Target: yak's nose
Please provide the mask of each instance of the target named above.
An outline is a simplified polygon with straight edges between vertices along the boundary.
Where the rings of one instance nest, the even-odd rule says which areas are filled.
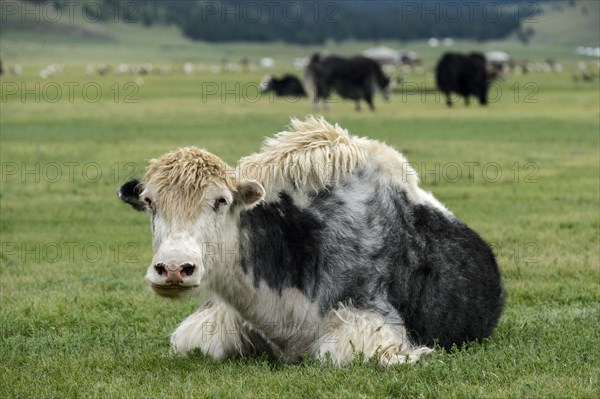
[[[186,277],[191,276],[194,272],[196,268],[195,266],[189,263],[186,263],[179,266],[175,266],[171,265],[167,266],[161,263],[157,263],[154,267],[159,276],[165,276],[165,283],[177,284],[182,283]]]

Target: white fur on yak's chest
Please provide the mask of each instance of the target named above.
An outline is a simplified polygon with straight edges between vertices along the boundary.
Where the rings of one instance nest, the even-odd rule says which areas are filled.
[[[297,288],[284,288],[280,290],[269,287],[265,281],[259,281],[258,286],[254,285],[252,279],[252,271],[245,276],[246,284],[245,294],[251,285],[252,295],[241,298],[239,293],[231,292],[232,296],[229,300],[239,312],[242,319],[248,322],[265,337],[275,344],[285,358],[289,360],[297,359],[309,350],[311,345],[327,332],[320,314],[318,304],[312,301]]]
[[[257,290],[257,303],[248,310],[246,315],[242,315],[283,351],[283,355],[287,358],[297,358],[307,351],[308,347],[323,334],[322,319],[319,314],[319,308],[317,304],[312,302],[298,288],[283,288],[280,293],[275,289],[269,287],[265,282],[261,281]]]

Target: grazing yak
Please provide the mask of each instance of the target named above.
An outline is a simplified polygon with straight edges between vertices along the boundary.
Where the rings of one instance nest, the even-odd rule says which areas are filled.
[[[319,102],[322,98],[324,110],[327,106],[327,101],[333,90],[341,97],[354,100],[356,105],[356,110],[360,111],[360,100],[364,99],[368,104],[371,110],[374,111],[373,96],[376,91],[380,91],[387,102],[390,98],[392,89],[391,80],[384,74],[380,65],[372,59],[362,56],[357,56],[350,58],[345,58],[317,53],[312,56],[306,70],[306,79],[313,92],[313,99],[314,109],[317,110]]]
[[[195,147],[180,148],[151,161],[143,178],[125,183],[117,193],[123,201],[150,214],[154,254],[145,278],[156,293],[167,298],[211,292],[212,297],[178,326],[171,338],[172,349],[183,356],[196,349],[216,360],[265,352],[284,362],[296,362],[305,354],[339,366],[349,365],[358,351],[377,361],[380,367],[413,361],[430,352],[436,343],[445,348],[491,335],[502,311],[504,295],[499,271],[492,251],[482,238],[458,219],[428,192],[418,187],[418,177],[405,158],[391,147],[375,140],[349,135],[345,129],[311,116],[304,121],[292,120],[291,129],[266,140],[261,152],[242,158],[234,170],[214,154]]]
[[[452,105],[451,93],[456,93],[464,98],[465,104],[468,105],[470,101],[470,96],[473,95],[477,97],[481,105],[486,105],[488,101],[487,96],[489,81],[485,57],[480,53],[471,53],[467,55],[456,53],[445,53],[439,61],[436,67],[436,81],[438,89],[445,95],[448,107]]]
[[[279,79],[269,75],[265,76],[260,85],[261,93],[266,93],[272,91],[278,96],[283,97],[292,97],[299,98],[307,96],[302,82],[295,75],[287,74]]]

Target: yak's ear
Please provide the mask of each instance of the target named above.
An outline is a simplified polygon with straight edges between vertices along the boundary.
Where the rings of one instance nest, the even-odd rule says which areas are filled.
[[[237,190],[235,198],[236,202],[248,208],[252,207],[262,200],[265,194],[265,190],[261,184],[255,181],[243,181],[237,185]]]
[[[142,189],[140,184],[140,180],[134,179],[123,184],[119,189],[117,193],[119,198],[124,202],[129,204],[136,210],[141,211],[145,211],[145,206],[144,202],[140,200],[140,196]]]

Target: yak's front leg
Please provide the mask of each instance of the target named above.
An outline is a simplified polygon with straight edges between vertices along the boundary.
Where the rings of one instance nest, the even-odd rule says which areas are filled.
[[[429,354],[433,349],[423,346],[413,346],[409,341],[404,327],[399,317],[386,317],[374,312],[346,307],[340,307],[339,309],[330,311],[324,321],[324,333],[312,346],[312,354],[324,362],[329,358],[332,363],[337,366],[345,366],[351,363],[357,353],[363,353],[366,361],[376,355],[379,367],[385,368],[394,364],[411,363],[417,362],[421,356]]]
[[[245,356],[269,351],[268,345],[262,337],[231,308],[223,302],[218,300],[213,300],[208,302],[184,320],[177,328],[171,337],[171,345],[174,351],[184,356],[197,348],[205,355],[220,360],[236,356]]]

